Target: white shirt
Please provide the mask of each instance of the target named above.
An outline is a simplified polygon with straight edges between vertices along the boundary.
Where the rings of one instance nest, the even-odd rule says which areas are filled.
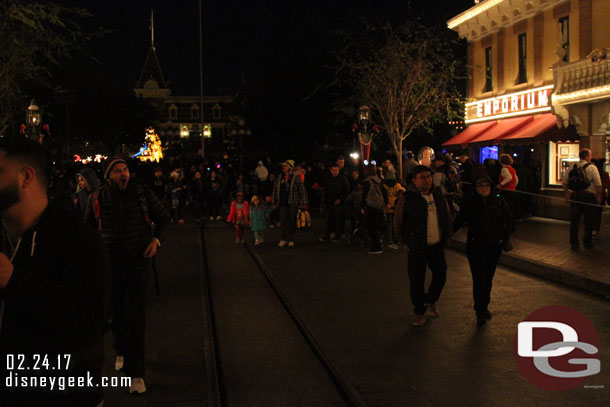
[[[422,194],[423,198],[426,200],[428,208],[427,219],[427,245],[433,245],[439,243],[441,239],[441,237],[438,219],[435,201],[432,193],[428,194],[429,195]]]
[[[597,195],[597,187],[601,187],[601,180],[598,169],[595,165],[591,163],[585,170],[585,174],[587,181],[592,181],[586,189],[587,191]],[[562,183],[565,187],[567,187],[569,171],[573,169],[573,165],[571,165],[564,171]],[[577,164],[576,162],[577,167],[584,167],[588,162],[584,160],[580,160]]]

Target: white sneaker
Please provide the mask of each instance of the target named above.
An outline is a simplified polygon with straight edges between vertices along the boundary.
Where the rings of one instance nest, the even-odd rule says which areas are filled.
[[[288,244],[289,247],[294,247],[295,245],[294,241],[289,241]]]
[[[118,371],[122,370],[123,369],[124,361],[124,356],[117,356],[115,362],[115,370]]]
[[[216,219],[218,221],[222,220],[221,219],[221,216],[217,216]]]
[[[134,393],[141,394],[145,393],[147,389],[146,388],[145,383],[143,378],[132,378],[131,380],[131,384],[129,388],[129,393],[132,394]]]
[[[279,247],[283,247],[287,245],[288,244],[287,241],[283,240],[281,240],[278,244]]]

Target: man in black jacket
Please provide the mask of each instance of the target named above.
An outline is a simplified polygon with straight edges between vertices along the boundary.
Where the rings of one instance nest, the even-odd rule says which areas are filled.
[[[3,140],[0,145],[0,297],[3,301],[0,337],[0,356],[3,376],[0,385],[0,406],[99,406],[103,396],[99,383],[103,360],[103,335],[105,319],[110,297],[110,267],[108,255],[98,234],[83,222],[74,209],[60,202],[48,200],[47,187],[49,179],[48,160],[40,145],[24,138],[7,142]],[[61,390],[60,380],[66,381],[67,377],[88,377],[93,377],[93,386]],[[41,382],[37,388],[22,385],[25,377],[30,385],[35,380],[46,379],[46,387]]]
[[[112,271],[112,326],[117,354],[115,370],[123,370],[126,375],[132,377],[129,393],[143,393],[147,390],[144,382],[145,372],[145,312],[147,288],[152,269],[152,258],[161,244],[161,240],[170,218],[165,209],[154,194],[143,186],[130,181],[130,175],[127,163],[124,159],[116,157],[105,161],[103,167],[104,171],[105,185],[95,193],[85,217],[87,221],[97,226],[110,256]],[[156,225],[153,232],[152,221]]]
[[[325,197],[327,212],[327,221],[324,236],[319,240],[325,242],[331,239],[335,242],[339,242],[344,236],[345,228],[345,207],[346,199],[349,194],[349,183],[346,177],[340,173],[340,169],[338,164],[334,163],[330,167],[330,175],[327,179],[325,187]]]
[[[445,284],[447,267],[444,251],[444,247],[451,235],[452,219],[449,207],[440,189],[434,188],[431,171],[428,167],[421,165],[414,168],[412,172],[412,184],[404,194],[404,201],[400,227],[403,243],[408,253],[408,271],[410,282],[410,294],[416,316],[413,326],[421,326],[425,324],[425,315],[427,309],[431,316],[439,316],[435,303],[438,299]],[[424,289],[426,266],[429,266],[432,272],[432,280],[427,294]]]

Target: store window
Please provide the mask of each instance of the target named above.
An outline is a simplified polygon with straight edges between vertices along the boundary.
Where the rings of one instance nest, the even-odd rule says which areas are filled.
[[[492,47],[487,47],[485,50],[485,86],[483,90],[483,92],[488,92],[492,91]]]
[[[518,84],[527,82],[527,44],[526,33],[523,33],[518,36]]]
[[[579,161],[579,157],[580,143],[559,143],[549,142],[549,185],[561,185],[563,177],[567,170]]]
[[[483,147],[480,149],[480,153],[479,157],[480,159],[479,163],[484,163],[485,159],[493,159],[497,160],[498,158],[498,146],[492,146],[490,147]]]
[[[562,58],[562,62],[569,62],[569,55],[570,51],[569,44],[569,16],[566,16],[559,19],[559,33],[560,37],[558,42],[561,47],[565,53]]]

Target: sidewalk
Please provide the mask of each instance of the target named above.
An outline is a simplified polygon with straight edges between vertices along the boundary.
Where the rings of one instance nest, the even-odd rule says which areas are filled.
[[[516,229],[511,239],[515,250],[503,254],[500,260],[500,264],[559,283],[599,295],[606,299],[610,299],[610,268],[608,264],[610,257],[610,225],[603,225],[600,238],[594,239],[594,248],[588,249],[571,250],[569,242],[570,226],[569,222],[533,217],[516,224]],[[451,243],[452,247],[464,251],[466,242],[467,228],[464,228],[454,235]],[[581,222],[580,238],[582,243],[583,230]]]

